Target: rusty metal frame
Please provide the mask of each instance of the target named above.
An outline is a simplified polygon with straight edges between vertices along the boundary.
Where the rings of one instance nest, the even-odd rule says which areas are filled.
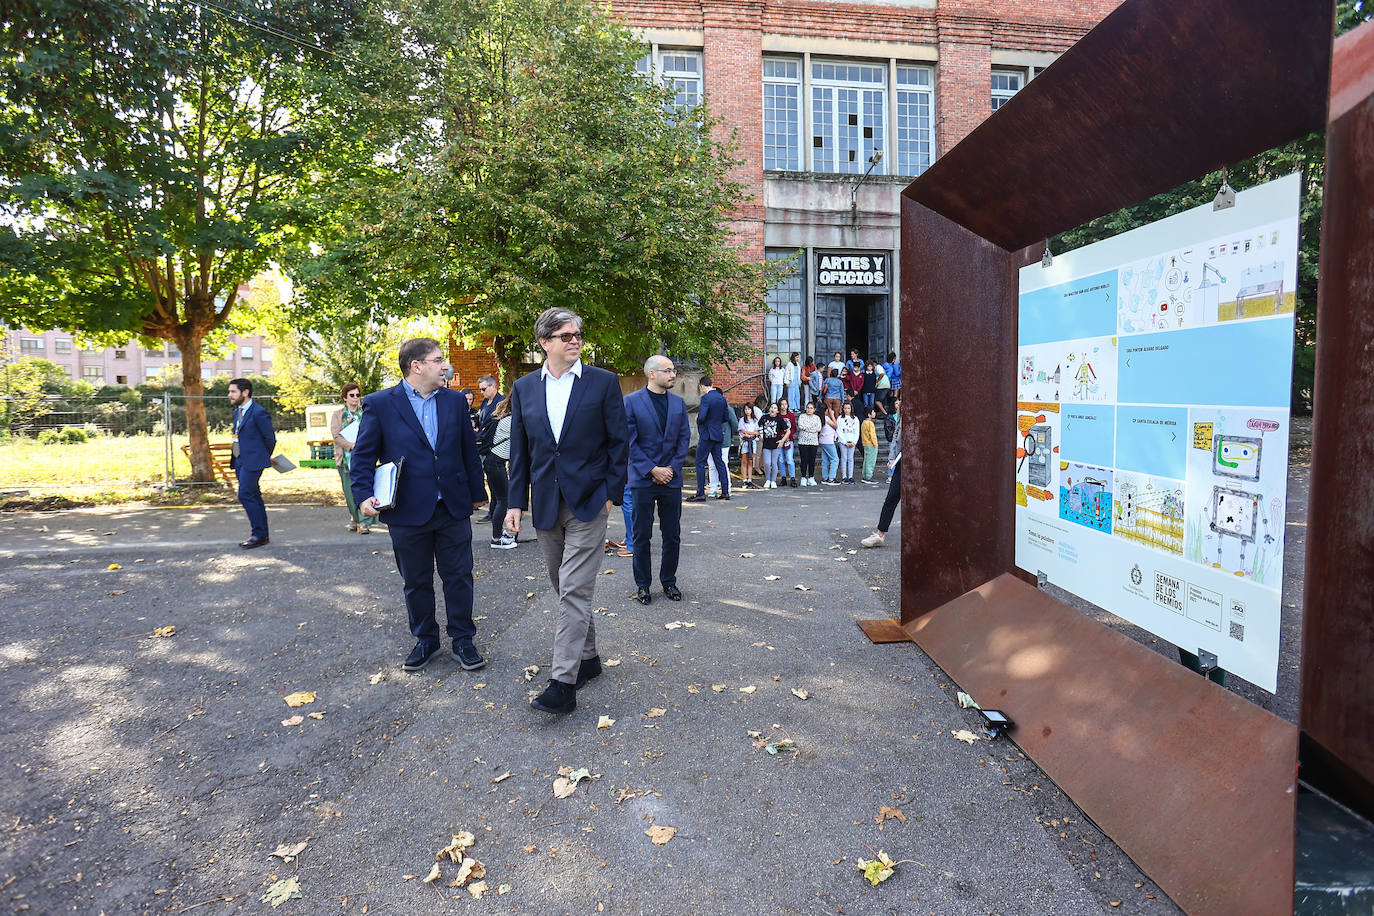
[[[1327,125],[1334,5],[1328,0],[1128,0],[906,189],[902,199],[903,513],[902,628],[969,692],[1008,711],[1019,726],[1015,737],[1044,770],[1189,913],[1291,913],[1298,729],[1037,591],[1013,565],[1014,500],[1008,430],[1013,429],[1017,270],[1045,238]],[[1367,534],[1374,523],[1374,460],[1357,437],[1367,435],[1368,421],[1325,429],[1335,386],[1355,398],[1355,416],[1374,421],[1374,372],[1362,348],[1374,333],[1374,316],[1353,314],[1370,302],[1372,231],[1366,221],[1333,245],[1324,237],[1322,317],[1309,550],[1309,606],[1324,595],[1311,564],[1363,550],[1353,572],[1363,604],[1328,605],[1307,624],[1304,665],[1335,663],[1328,679],[1304,678],[1303,718],[1305,746],[1316,745],[1351,787],[1373,775],[1374,679],[1363,684],[1353,708],[1331,712],[1370,660],[1374,557]],[[1349,129],[1350,222],[1370,202],[1374,141],[1366,106]],[[1352,485],[1361,476],[1350,513],[1363,512],[1361,523],[1328,539],[1316,537],[1337,487]],[[1328,255],[1351,261],[1346,298],[1332,297]],[[1338,478],[1323,463],[1354,447],[1362,456]],[[1333,175],[1328,174],[1328,229],[1332,224]],[[1327,356],[1336,333],[1345,337],[1339,355]],[[1350,359],[1348,370],[1323,364]],[[1340,638],[1360,645],[1337,651]]]

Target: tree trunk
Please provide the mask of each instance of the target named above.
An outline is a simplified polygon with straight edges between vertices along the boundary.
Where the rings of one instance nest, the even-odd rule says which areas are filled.
[[[506,335],[498,335],[493,338],[493,345],[501,377],[499,383],[502,390],[509,392],[520,373],[520,362],[523,352],[522,341],[518,338]]]
[[[215,479],[210,457],[201,365],[202,337],[194,328],[182,324],[177,330],[176,342],[181,352],[187,426],[190,445],[190,457],[192,469],[191,481],[195,483],[213,483]]]

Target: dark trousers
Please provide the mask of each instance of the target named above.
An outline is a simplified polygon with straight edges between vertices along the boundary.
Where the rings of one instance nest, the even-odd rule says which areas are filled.
[[[818,445],[810,445],[802,444],[798,446],[800,453],[800,474],[803,479],[815,476],[816,458],[818,449]]]
[[[892,472],[889,483],[889,488],[882,507],[877,528],[879,532],[886,533],[889,529],[895,512],[901,501],[901,467],[899,459]]]
[[[260,491],[260,479],[263,472],[262,469],[237,471],[238,484],[237,497],[244,509],[251,527],[251,536],[255,538],[268,538],[268,522],[265,504]]]
[[[447,633],[456,642],[472,639],[476,631],[472,617],[473,601],[473,582],[472,529],[469,519],[455,517],[444,501],[439,501],[433,515],[426,524],[415,526],[387,524],[397,567],[402,577],[410,630],[417,640],[432,645],[438,644],[440,636],[435,617],[434,573],[436,566],[443,585],[447,619]]]
[[[659,578],[663,585],[675,584],[680,551],[682,489],[665,485],[655,484],[647,487],[635,487],[633,493],[632,527],[633,574],[636,586],[646,588],[650,586],[651,568],[650,543],[655,507],[658,513],[662,544],[662,555]]]
[[[504,517],[507,511],[509,482],[505,460],[493,455],[483,458],[482,463],[490,496],[490,509],[492,533],[492,540],[502,537]]]
[[[714,464],[719,478],[722,495],[729,495],[729,472],[722,455],[722,441],[713,441],[699,440],[696,454],[697,496],[704,496],[708,478],[706,462],[709,458]]]

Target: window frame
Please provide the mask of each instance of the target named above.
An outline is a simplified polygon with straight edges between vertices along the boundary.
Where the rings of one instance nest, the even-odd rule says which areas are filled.
[[[811,107],[810,134],[812,170],[818,174],[861,175],[868,171],[870,159],[876,150],[883,154],[871,172],[876,175],[889,175],[888,152],[889,61],[822,57],[812,57],[809,63],[809,84],[808,101]],[[820,70],[826,67],[856,68],[861,71],[871,71],[879,77],[877,81],[825,75]],[[855,145],[852,150],[847,147],[847,128],[853,128]],[[828,92],[826,119],[822,119],[821,95]],[[822,158],[830,159],[830,168],[821,168]],[[854,99],[842,98],[841,93],[854,93]],[[875,93],[879,97],[875,103],[868,95]],[[823,136],[823,130],[828,126],[829,137]],[[841,158],[845,154],[852,154],[853,158]],[[842,110],[852,106],[854,111]]]
[[[799,171],[805,168],[805,155],[802,141],[804,114],[807,96],[804,76],[807,61],[802,57],[793,55],[765,54],[762,59],[763,167],[765,171]],[[785,119],[776,117],[777,107],[770,98],[770,89],[793,89],[791,115],[796,119],[789,124]],[[769,64],[791,64],[795,69],[795,76],[769,74]],[[768,144],[771,137],[781,137],[785,145],[788,140],[794,141],[794,146]],[[783,151],[782,164],[777,164],[778,158],[775,154],[770,166],[770,150]],[[770,132],[770,115],[774,115],[772,122],[773,130]]]
[[[935,68],[929,64],[899,61],[895,64],[893,95],[894,124],[891,133],[894,147],[893,158],[893,174],[913,177],[918,176],[931,166],[935,157],[935,101],[934,96]],[[903,106],[912,104],[915,100],[909,97],[923,97],[925,113],[903,112]],[[909,140],[917,146],[908,159],[902,145],[908,141],[904,134],[910,132],[924,133],[924,137],[917,137]],[[904,73],[916,73],[924,76],[926,82],[903,84],[900,79]],[[904,118],[922,118],[926,119],[924,127],[903,127]],[[915,158],[915,164],[908,168],[911,158]],[[924,152],[919,150],[922,143],[925,147]]]
[[[1029,79],[1029,73],[1025,67],[1017,67],[1000,66],[990,68],[990,112],[995,112],[1025,86]],[[1020,83],[1014,88],[1008,89],[996,87],[995,83],[998,76],[1013,78]]]
[[[675,94],[670,106],[674,111],[695,107],[703,103],[705,98],[704,51],[699,48],[682,48],[652,43],[648,54],[642,56],[636,61],[635,68],[639,75],[673,87]],[[666,72],[663,63],[665,56],[693,60],[695,64],[695,75],[681,71]],[[685,102],[680,99],[683,87],[679,83],[694,84],[695,101]]]
[[[773,356],[781,356],[784,364],[788,363],[791,352],[806,353],[806,347],[808,318],[807,259],[804,255],[797,258],[795,273],[768,289],[766,296],[767,307],[763,331],[763,356],[765,373],[771,365]],[[799,253],[796,248],[766,248],[764,260],[779,260],[793,257]],[[787,346],[781,350],[772,349],[780,339],[778,317],[787,317]],[[787,292],[788,299],[785,304],[789,306],[786,312],[779,311],[773,306],[780,301],[779,292]],[[795,302],[791,299],[795,291]]]

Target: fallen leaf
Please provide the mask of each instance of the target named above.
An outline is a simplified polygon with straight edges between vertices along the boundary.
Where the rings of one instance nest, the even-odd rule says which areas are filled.
[[[602,572],[603,575],[614,575],[616,571],[613,569],[607,569]]]
[[[485,875],[485,866],[473,857],[465,857],[462,861],[457,877],[447,886],[460,887],[465,885],[471,880],[481,880]]]
[[[766,743],[765,748],[770,755],[775,756],[781,753],[797,753],[798,751],[792,739],[783,739],[777,742],[772,742]]]
[[[282,721],[280,725],[287,727],[298,726],[303,723],[304,717],[300,715],[296,715]]]
[[[387,676],[384,671],[379,671],[369,677],[369,684],[375,685],[385,680]]]
[[[618,658],[614,659],[608,659],[603,662],[603,667],[615,667],[619,666],[622,662],[622,660]]]
[[[895,871],[895,863],[885,852],[880,850],[876,859],[872,860],[859,859],[856,866],[870,882],[874,886],[892,876]]]
[[[534,598],[535,593],[533,592],[529,592],[525,595],[526,600]]]
[[[538,847],[532,844],[530,844],[523,847],[524,851],[528,854],[532,854],[536,852]]]
[[[766,645],[766,642],[762,641],[751,644],[752,647],[762,647]]]
[[[760,738],[762,735],[761,731],[755,730],[747,730],[747,735],[752,738]]]
[[[895,819],[904,824],[906,823],[906,818],[901,810],[884,805],[880,807],[874,822],[881,826],[885,820],[891,819]]]
[[[803,592],[812,590],[812,587],[807,585],[799,584],[793,587],[796,590],[803,591]]]
[[[804,689],[798,689],[794,688],[790,692],[799,699],[804,700],[808,699],[809,693]]]
[[[876,592],[881,590],[879,586],[870,586],[869,589]]]
[[[478,690],[483,689],[487,686],[485,682],[472,685],[472,690]]]
[[[270,855],[280,858],[285,862],[289,863],[303,851],[308,846],[308,839],[297,843],[288,845],[284,844],[279,845]]]
[[[842,549],[841,545],[832,545],[827,549],[832,550],[838,550]]]
[[[538,673],[540,669],[540,665],[531,665],[523,668],[523,679],[526,681],[531,681]]]
[[[645,834],[650,837],[653,844],[659,846],[665,845],[674,837],[677,831],[677,827],[671,827],[655,825],[645,831]]]
[[[747,552],[745,553],[741,553],[740,556],[742,558],[754,558],[755,554],[751,552]]]
[[[475,844],[477,838],[469,831],[460,831],[460,833],[452,836],[452,840],[450,844],[439,851],[435,857],[437,861],[447,858],[454,863],[461,863],[466,850]]]
[[[756,685],[751,685],[739,689],[739,693],[751,694],[757,690]]]
[[[698,685],[692,684],[687,687],[689,694],[699,694],[700,691]]]
[[[316,720],[320,720],[324,718],[325,714],[324,712],[311,712],[307,714],[308,718]]]
[[[283,698],[287,705],[292,708],[297,708],[312,703],[316,700],[317,696],[315,692],[299,691],[287,695]]]
[[[600,778],[591,774],[586,767],[573,770],[567,767],[559,767],[560,776],[554,780],[553,790],[555,797],[564,798],[571,796],[581,781]]]
[[[600,729],[608,728],[614,725],[616,720],[606,715],[601,715],[598,720],[597,724],[597,728]]]
[[[977,702],[968,694],[962,691],[957,693],[957,700],[960,708],[981,708]]]
[[[497,893],[499,895],[504,895],[512,890],[512,886],[509,884],[502,884],[498,886]]]
[[[651,708],[646,715],[646,718],[656,718],[663,717],[666,713],[666,708]]]
[[[1109,905],[1114,908],[1122,906],[1122,901],[1120,899],[1116,899],[1109,902]]]
[[[117,563],[112,563],[107,566],[107,570],[113,571],[122,569],[121,565]],[[297,894],[298,898],[301,895]]]
[[[289,900],[303,898],[296,875],[285,879],[279,880],[270,887],[264,896],[260,898],[260,902],[269,903],[274,909]]]
[[[777,575],[768,575],[764,577],[766,581],[778,581],[781,577]]]
[[[496,784],[501,782],[513,776],[513,773],[508,771],[490,781],[493,783],[491,784]]]
[[[718,693],[722,692],[728,689],[728,685],[722,684],[712,684],[711,687],[712,691]]]
[[[423,880],[424,883],[434,883],[440,876],[440,865],[436,862],[432,867],[429,873]]]
[[[965,742],[971,746],[978,740],[978,736],[971,732],[965,729],[961,729],[951,733],[955,739]]]
[[[165,638],[174,636],[176,633],[176,627],[172,625],[155,628],[152,632],[152,637],[159,638]]]
[[[418,877],[418,875],[410,874],[406,874],[402,876],[403,882],[407,882],[414,879]]]
[[[485,881],[480,881],[471,884],[467,888],[468,892],[476,899],[481,899],[487,890],[487,885]]]

